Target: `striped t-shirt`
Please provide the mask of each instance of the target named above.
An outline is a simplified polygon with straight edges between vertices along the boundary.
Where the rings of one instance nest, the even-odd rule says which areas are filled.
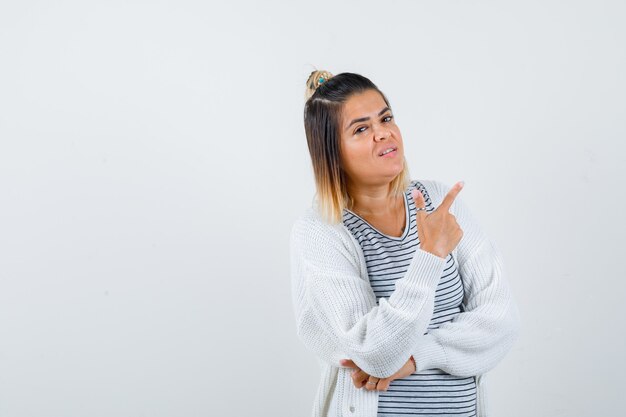
[[[450,375],[439,369],[433,369],[413,374],[391,382],[387,391],[379,391],[378,417],[391,417],[412,415],[446,417],[444,416],[465,417],[476,416],[476,385],[474,377],[459,377]],[[415,205],[411,195],[411,189],[416,188],[424,195],[427,213],[435,209],[424,186],[417,181],[412,181],[404,194],[406,222],[406,227],[401,237],[388,236],[380,232],[359,216],[346,208],[343,213],[343,223],[361,245],[366,262],[370,283],[377,299],[390,296],[394,290],[396,280],[403,277],[419,244],[415,216]],[[464,293],[463,284],[454,257],[449,253],[442,276],[436,290],[434,302],[434,311],[427,330],[437,329],[441,324],[452,321],[455,316],[462,311],[462,304]]]

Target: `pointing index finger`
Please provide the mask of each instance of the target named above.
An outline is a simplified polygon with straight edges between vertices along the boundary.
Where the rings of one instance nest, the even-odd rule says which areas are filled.
[[[444,209],[447,211],[449,210],[454,201],[454,200],[462,189],[464,185],[464,181],[459,181],[461,182],[458,182],[452,187],[444,198],[442,202],[439,207],[440,208]]]

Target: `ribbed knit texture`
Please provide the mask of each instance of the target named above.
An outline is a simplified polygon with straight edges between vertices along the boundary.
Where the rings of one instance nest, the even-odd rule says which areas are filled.
[[[464,309],[454,320],[424,334],[432,317],[435,291],[446,263],[444,259],[417,248],[403,278],[397,280],[392,294],[376,303],[376,297],[370,285],[366,263],[360,245],[342,223],[331,225],[323,221],[315,208],[310,208],[294,223],[290,240],[292,292],[298,337],[321,361],[321,378],[313,410],[314,417],[347,415],[351,416],[376,417],[379,392],[355,388],[350,377],[351,369],[339,366],[340,359],[350,358],[368,374],[381,378],[393,375],[413,354],[418,370],[440,369],[452,375],[477,377],[478,401],[478,416],[486,417],[484,385],[482,375],[497,364],[513,344],[519,330],[519,315],[504,277],[501,256],[493,241],[489,240],[458,195],[450,210],[464,232],[462,239],[452,253],[458,263],[465,288]],[[419,180],[427,189],[434,206],[438,206],[450,188],[439,181]]]
[[[462,377],[451,375],[439,369],[431,369],[415,373],[392,381],[387,391],[379,392],[378,417],[403,417],[408,415],[421,416],[435,415],[439,417],[476,417],[477,409],[477,390],[474,376]],[[403,278],[406,268],[420,242],[417,232],[416,209],[410,191],[416,188],[424,195],[427,212],[432,212],[435,208],[426,188],[417,181],[412,181],[403,194],[406,224],[401,236],[389,236],[378,230],[357,214],[345,208],[343,215],[343,223],[359,243],[365,257],[371,286],[378,300],[393,293],[397,280]],[[428,328],[429,332],[452,320],[462,312],[462,304],[464,297],[464,288],[455,258],[448,253],[445,268],[436,288],[434,308]]]

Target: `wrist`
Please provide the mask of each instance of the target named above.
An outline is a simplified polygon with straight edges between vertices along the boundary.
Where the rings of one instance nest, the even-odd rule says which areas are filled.
[[[434,250],[434,249],[427,245],[424,245],[420,244],[420,249],[430,253],[431,254],[439,257],[445,259],[446,257],[441,255]]]

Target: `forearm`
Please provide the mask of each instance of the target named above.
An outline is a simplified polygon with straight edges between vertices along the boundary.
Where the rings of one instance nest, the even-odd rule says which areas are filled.
[[[422,371],[428,369],[440,369],[450,374],[458,376],[474,376],[483,374],[494,368],[503,358],[515,342],[519,331],[519,315],[516,305],[511,301],[502,316],[478,319],[474,317],[466,321],[463,317],[464,313],[459,313],[458,320],[447,323],[418,339],[413,352],[417,371]]]
[[[305,344],[322,358],[336,366],[340,358],[350,358],[362,369],[371,375],[382,378],[392,375],[408,360],[419,334],[423,334],[428,325],[434,304],[434,291],[444,265],[444,260],[420,251],[415,256],[405,276],[397,281],[394,293],[388,298],[380,298],[377,306],[375,298],[358,295],[360,286],[370,284],[359,278],[349,280],[344,277],[336,278],[337,282],[329,284],[330,271],[321,271],[315,268],[301,271],[299,275],[308,277],[308,284],[301,288],[299,299],[295,300],[298,335]],[[296,293],[300,286],[297,279],[295,283]]]
[[[506,281],[500,252],[491,240],[485,239],[470,258],[460,267],[460,273],[464,281],[466,292],[466,305],[464,311],[455,316],[453,320],[440,326],[417,340],[414,351],[418,370],[437,368],[458,376],[479,375],[493,368],[503,357],[513,344],[519,332],[520,322],[519,313],[510,289]]]

